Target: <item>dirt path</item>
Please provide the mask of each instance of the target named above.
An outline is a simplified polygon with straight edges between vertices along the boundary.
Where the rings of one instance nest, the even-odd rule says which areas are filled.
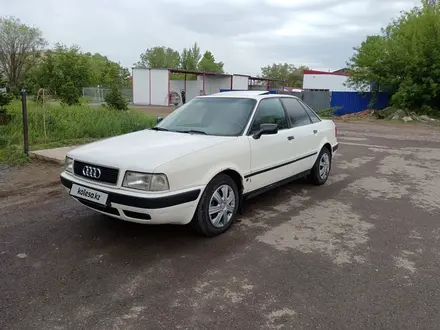
[[[35,161],[23,166],[13,167],[0,166],[0,212],[7,208],[12,211],[16,208],[23,207],[27,207],[33,204],[47,201],[52,197],[58,196],[62,193],[62,189],[60,185],[59,176],[62,170],[61,166],[55,165],[48,163]]]

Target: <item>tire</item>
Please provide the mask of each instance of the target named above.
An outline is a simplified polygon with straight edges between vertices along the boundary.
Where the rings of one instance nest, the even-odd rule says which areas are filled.
[[[317,185],[324,185],[327,180],[331,169],[332,161],[332,156],[330,151],[327,147],[323,147],[318,156],[309,176],[309,180],[312,184]]]
[[[231,226],[235,220],[240,200],[239,192],[236,184],[232,178],[225,174],[219,174],[210,181],[203,193],[193,219],[191,222],[191,226],[201,235],[209,237],[213,237],[221,234],[227,231]],[[225,208],[213,213],[217,208],[221,208],[224,204]],[[226,201],[223,199],[223,195],[226,191]],[[234,199],[228,202],[228,196]],[[223,217],[219,217],[222,213]]]

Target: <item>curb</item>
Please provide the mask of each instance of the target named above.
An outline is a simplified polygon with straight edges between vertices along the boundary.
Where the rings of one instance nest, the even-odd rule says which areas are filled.
[[[79,146],[70,146],[68,147],[62,147],[50,149],[29,151],[29,154],[30,158],[31,158],[47,162],[54,163],[60,165],[64,165],[65,155],[71,150],[78,147]]]
[[[39,160],[47,162],[54,163],[60,165],[64,165],[64,159],[62,160],[52,157],[43,155],[35,152],[29,152],[29,154],[30,158]]]

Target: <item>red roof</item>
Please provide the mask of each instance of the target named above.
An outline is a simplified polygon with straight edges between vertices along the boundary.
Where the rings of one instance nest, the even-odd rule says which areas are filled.
[[[351,75],[347,73],[337,72],[328,72],[324,71],[310,70],[304,70],[304,74],[313,75],[330,75],[345,76],[349,76]]]

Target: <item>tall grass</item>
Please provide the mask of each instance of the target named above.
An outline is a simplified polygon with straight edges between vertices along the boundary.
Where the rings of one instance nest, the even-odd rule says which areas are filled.
[[[28,102],[28,111],[29,141],[31,149],[50,147],[56,147],[84,143],[103,138],[127,133],[147,128],[154,125],[155,119],[144,114],[133,110],[125,111],[118,111],[100,107],[90,107],[86,105],[82,105],[67,107],[56,104],[46,104],[44,108],[33,102]],[[8,114],[12,116],[12,120],[6,125],[0,127],[0,162],[16,163],[25,161],[25,157],[22,155],[23,131],[21,103],[15,100],[8,108]]]

